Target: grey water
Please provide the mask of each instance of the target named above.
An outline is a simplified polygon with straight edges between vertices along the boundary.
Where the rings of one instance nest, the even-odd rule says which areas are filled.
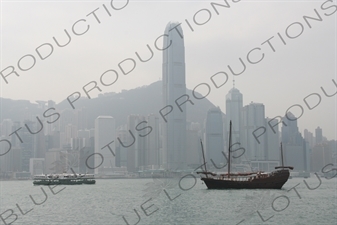
[[[169,225],[203,225],[207,224],[216,225],[258,224],[269,225],[305,225],[312,224],[332,225],[337,224],[337,178],[329,179],[321,178],[321,182],[314,174],[309,179],[295,178],[288,180],[281,190],[208,190],[201,180],[192,178],[172,181],[161,179],[97,179],[95,185],[58,186],[54,187],[42,186],[33,186],[31,180],[21,181],[0,181],[0,209],[1,217],[0,224],[26,224],[42,225],[46,224],[79,225],[95,224],[100,225],[125,225],[129,224],[148,225],[162,224]]]

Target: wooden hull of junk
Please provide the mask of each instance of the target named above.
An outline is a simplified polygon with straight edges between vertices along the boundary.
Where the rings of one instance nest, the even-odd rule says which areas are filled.
[[[222,176],[216,177],[204,177],[200,179],[204,181],[208,189],[281,189],[283,185],[287,182],[290,174],[289,170],[285,169],[277,170],[270,173],[266,174],[257,175],[252,177],[230,177],[230,178]]]

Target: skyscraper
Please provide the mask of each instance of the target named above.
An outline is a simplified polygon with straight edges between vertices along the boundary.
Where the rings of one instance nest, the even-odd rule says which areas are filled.
[[[267,144],[266,143],[267,149],[267,157],[269,161],[279,161],[280,163],[280,137],[279,124],[278,126],[279,121],[277,120],[271,120],[271,119],[267,117],[265,120],[266,133],[265,133]],[[274,131],[268,127],[270,125],[268,124],[269,122],[274,129]]]
[[[258,143],[253,135],[254,130],[265,125],[265,106],[261,103],[255,103],[251,102],[250,104],[243,107],[243,119],[242,123],[243,127],[242,131],[243,131],[242,145],[246,150],[246,156],[248,161],[255,160],[255,161],[260,160],[267,160],[268,153],[266,147],[266,135],[261,136],[259,139],[260,143]]]
[[[45,126],[46,126],[47,130],[46,128],[46,134],[49,135],[53,135],[53,132],[57,130],[59,131],[58,127],[57,129],[57,124],[59,123],[51,123],[51,122],[56,120],[57,116],[55,115],[52,116],[47,118],[47,122]],[[53,108],[55,108],[56,103],[54,101],[50,100],[48,102],[48,109]],[[49,124],[50,123],[52,124]]]
[[[286,116],[283,118],[283,122],[286,124],[283,124],[282,129],[282,143],[285,144],[298,145],[302,145],[303,143],[303,139],[301,134],[298,129],[297,120],[297,118],[290,112],[288,112]]]
[[[314,146],[312,152],[312,171],[315,172],[321,172],[322,168],[328,164],[330,163],[334,163],[333,152],[333,151],[327,143],[322,143]]]
[[[116,141],[116,167],[128,167],[127,160],[129,149],[128,147],[124,147],[121,143],[129,143],[128,140],[128,139],[130,135],[129,131],[127,128],[127,124],[120,126],[116,129],[116,137],[117,137],[119,141]],[[134,159],[133,157],[133,164],[135,164]],[[133,168],[135,167],[133,166],[132,166]],[[134,171],[129,171],[132,172]]]
[[[304,139],[308,142],[310,150],[311,149],[314,147],[314,137],[313,133],[309,131],[306,129],[304,131]]]
[[[166,107],[166,121],[163,121],[163,165],[166,169],[171,170],[182,169],[186,168],[186,107],[184,103],[178,109],[176,102],[181,97],[186,94],[185,71],[185,60],[184,45],[183,32],[178,22],[171,22],[166,26],[163,47],[164,48],[168,48],[163,51],[163,101],[164,107],[170,105],[174,107],[172,112],[170,112],[168,107]],[[179,101],[183,102],[183,98]]]
[[[156,169],[159,168],[160,160],[159,156],[160,158],[159,145],[160,147],[159,138],[159,119],[156,115],[152,114],[151,114],[147,116],[147,119],[148,125],[152,127],[152,129],[151,134],[147,135],[146,138],[146,145],[148,151],[147,154],[148,157],[147,164],[149,166]]]
[[[22,171],[27,172],[29,171],[29,164],[30,158],[33,158],[34,156],[35,142],[35,136],[34,136],[30,133],[26,127],[22,128],[24,129],[18,131],[18,132],[22,139],[22,144],[21,142],[22,150]],[[36,126],[36,122],[28,120],[25,120],[24,123],[25,125],[26,123],[31,130],[36,130],[37,124]]]
[[[309,150],[305,141],[298,129],[297,122],[297,118],[289,111],[283,119],[282,132],[282,140],[284,152],[284,163],[287,165],[294,166],[294,171],[304,171],[309,172]]]
[[[147,164],[146,137],[145,139],[146,131],[147,130],[141,129],[137,126],[144,121],[146,121],[144,116],[140,115],[129,115],[127,118],[127,128],[128,130],[126,138],[128,142],[123,144],[127,150],[127,170],[130,172],[136,172],[139,170],[144,170],[144,169]]]
[[[201,136],[201,127],[200,123],[196,122],[197,123],[193,122],[187,126],[186,141],[186,161],[189,168],[196,168],[201,165],[202,161],[202,154],[200,142]]]
[[[321,144],[323,141],[322,129],[319,127],[318,126],[315,130],[315,139],[316,145],[319,144]]]
[[[104,173],[112,171],[112,168],[115,167],[115,155],[114,157],[115,151],[115,121],[113,117],[109,116],[98,116],[95,121],[95,154],[96,152],[95,159],[95,175],[101,172]],[[109,148],[110,145],[110,150]]]
[[[219,107],[215,108],[213,108],[208,110],[205,125],[205,149],[206,153],[207,161],[210,165],[214,164],[218,168],[222,165],[220,164],[224,165],[227,163],[227,159],[224,156],[222,152],[224,152],[223,128],[223,123],[222,119],[223,115]],[[212,164],[210,160],[214,161],[212,162]]]
[[[243,101],[243,97],[239,90],[234,87],[233,87],[226,96],[226,115],[227,123],[226,121],[227,126],[226,131],[227,129],[227,138],[229,133],[229,129],[228,125],[230,124],[229,121],[232,121],[232,144],[233,144],[237,142],[241,143],[242,135],[242,115]],[[237,159],[232,161],[237,162],[241,161],[240,157]],[[237,156],[240,153],[233,153],[233,157]]]

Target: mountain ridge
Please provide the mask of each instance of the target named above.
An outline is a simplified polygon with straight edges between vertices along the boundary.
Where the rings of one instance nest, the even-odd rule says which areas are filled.
[[[94,128],[94,122],[97,117],[101,115],[110,116],[114,117],[116,122],[116,127],[127,123],[127,115],[143,115],[156,114],[161,121],[162,119],[159,112],[164,106],[162,102],[162,81],[158,81],[148,85],[129,90],[126,90],[119,93],[110,93],[102,94],[98,97],[90,99],[83,97],[74,102],[75,109],[79,109],[86,108],[87,128]],[[23,121],[26,112],[31,111],[32,117],[43,114],[43,109],[38,108],[38,104],[29,102],[28,100],[13,100],[0,98],[1,103],[0,110],[2,119],[10,118],[14,121]],[[192,91],[186,88],[186,94],[189,95],[194,104],[193,106],[190,102],[186,102],[187,117],[187,121],[192,122],[199,122],[202,126],[209,108],[216,107],[206,98],[196,100],[192,97]],[[75,112],[67,100],[62,101],[54,107],[60,112],[69,110]],[[199,93],[195,92],[193,94],[198,97],[202,97]],[[173,110],[178,110],[178,107],[175,105]]]

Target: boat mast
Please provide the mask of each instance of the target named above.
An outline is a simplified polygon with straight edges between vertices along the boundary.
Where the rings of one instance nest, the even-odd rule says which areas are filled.
[[[202,140],[200,138],[202,152],[204,164],[206,174],[206,178],[208,178],[207,171],[206,163],[205,158],[203,146]]]
[[[231,159],[230,155],[231,145],[231,141],[232,125],[232,121],[230,121],[230,125],[229,136],[229,141],[228,156],[228,178],[230,178],[230,163]]]
[[[281,143],[281,159],[282,167],[284,167],[283,153],[282,142]]]

